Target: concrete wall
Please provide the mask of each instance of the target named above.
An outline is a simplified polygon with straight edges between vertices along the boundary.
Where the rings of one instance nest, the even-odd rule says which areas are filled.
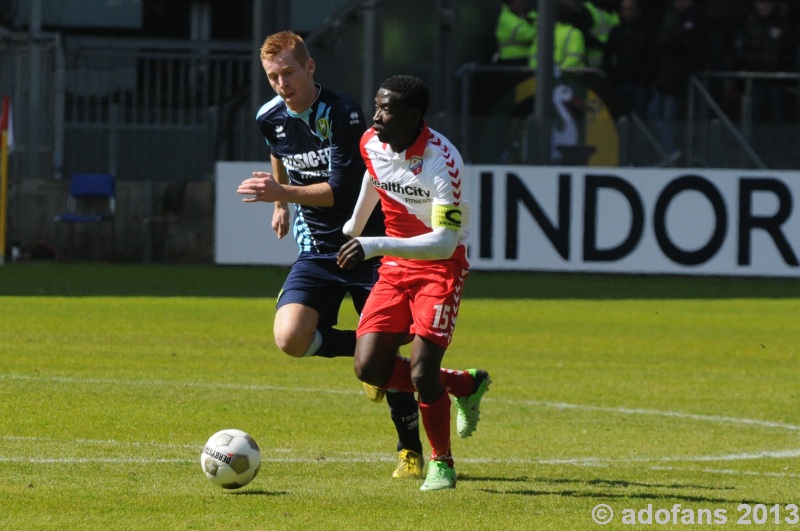
[[[196,181],[170,184],[163,181],[118,181],[113,253],[110,224],[70,226],[66,224],[53,222],[54,216],[66,210],[69,180],[23,179],[12,179],[9,184],[6,241],[6,258],[10,257],[9,249],[13,245],[20,245],[23,258],[32,259],[89,260],[106,260],[114,262],[158,261],[192,263],[211,263],[213,259],[214,227],[214,182]],[[175,212],[167,212],[164,207],[165,194],[177,197]]]

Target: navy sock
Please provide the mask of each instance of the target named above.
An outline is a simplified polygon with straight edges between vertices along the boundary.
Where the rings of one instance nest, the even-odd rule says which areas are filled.
[[[341,357],[354,357],[356,341],[356,334],[354,330],[340,330],[332,328],[320,328],[319,331],[322,337],[322,343],[314,355],[318,357],[330,358]]]
[[[397,450],[407,449],[422,454],[422,449],[419,427],[419,414],[418,405],[413,393],[409,392],[386,392],[386,401],[389,406],[392,420],[395,425],[398,436]]]

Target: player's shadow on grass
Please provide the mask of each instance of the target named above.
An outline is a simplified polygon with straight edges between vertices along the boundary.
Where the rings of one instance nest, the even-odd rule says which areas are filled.
[[[594,487],[601,486],[627,488],[634,487],[688,489],[725,490],[734,490],[736,487],[728,486],[716,486],[672,483],[668,484],[636,482],[621,480],[594,479],[588,480],[564,478],[528,477],[513,477],[515,478],[499,477],[473,476],[464,474],[459,476],[459,480],[470,481],[513,482],[529,482],[559,484],[582,484]]]
[[[272,497],[283,496],[287,496],[291,493],[284,491],[272,491],[264,489],[247,489],[249,490],[235,491],[231,492],[230,495],[241,496],[268,496]]]
[[[735,490],[734,486],[720,486],[700,485],[676,483],[665,484],[655,483],[633,482],[625,480],[618,480],[594,479],[586,481],[582,480],[575,480],[556,478],[534,478],[535,481],[550,483],[585,483],[591,486],[597,486],[620,487],[624,488],[631,487],[667,488],[678,489],[694,489],[717,490]]]
[[[702,496],[697,496],[669,493],[617,493],[598,491],[558,490],[537,490],[533,489],[517,490],[508,490],[504,491],[492,489],[480,489],[485,492],[493,494],[536,496],[553,496],[583,498],[595,498],[603,500],[612,499],[629,499],[681,501],[689,503],[739,504],[764,504],[768,506],[778,505],[782,506],[787,504],[782,502],[772,502],[739,498],[729,498]]]
[[[739,504],[744,503],[752,505],[760,503],[768,506],[779,505],[786,503],[757,500],[716,496],[693,495],[674,492],[675,489],[734,490],[734,487],[707,486],[675,483],[671,484],[633,482],[622,480],[595,479],[591,480],[540,478],[512,478],[470,476],[458,480],[474,481],[548,483],[553,485],[576,484],[586,485],[587,490],[576,488],[554,489],[509,489],[505,490],[486,488],[480,490],[492,494],[531,496],[556,496],[582,498],[615,499],[670,500],[691,503]],[[668,492],[626,492],[627,489],[666,489]],[[615,493],[606,489],[610,487],[619,490]],[[604,487],[605,489],[592,490],[597,487]]]

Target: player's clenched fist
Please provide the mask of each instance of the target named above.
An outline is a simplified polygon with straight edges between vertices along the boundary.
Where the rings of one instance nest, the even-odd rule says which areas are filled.
[[[341,269],[351,269],[364,260],[365,254],[361,243],[356,239],[352,239],[345,243],[340,249],[337,259],[337,263]]]
[[[237,193],[241,195],[250,195],[254,197],[243,198],[243,202],[273,202],[281,200],[284,189],[274,178],[271,173],[263,172],[253,172],[253,177],[247,179],[242,182],[237,189]]]

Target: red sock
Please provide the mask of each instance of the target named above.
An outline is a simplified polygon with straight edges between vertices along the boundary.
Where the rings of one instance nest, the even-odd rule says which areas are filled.
[[[431,404],[419,402],[419,406],[423,424],[430,445],[432,449],[431,459],[436,460],[445,461],[452,467],[454,463],[451,453],[450,438],[450,411],[451,401],[449,395],[445,392],[441,397]]]
[[[388,382],[383,387],[383,389],[395,389],[404,392],[415,392],[416,390],[411,379],[410,360],[401,356],[397,356],[395,360],[395,366]]]
[[[465,397],[471,395],[473,391],[475,380],[468,372],[442,368],[440,371],[440,380],[442,384],[451,395],[458,397]],[[396,389],[400,391],[411,392],[416,391],[411,380],[410,360],[404,357],[398,356],[395,362],[395,366],[392,374],[384,389]]]
[[[469,372],[442,368],[440,371],[440,379],[442,384],[450,394],[456,397],[466,397],[472,394],[474,389],[475,380]]]

